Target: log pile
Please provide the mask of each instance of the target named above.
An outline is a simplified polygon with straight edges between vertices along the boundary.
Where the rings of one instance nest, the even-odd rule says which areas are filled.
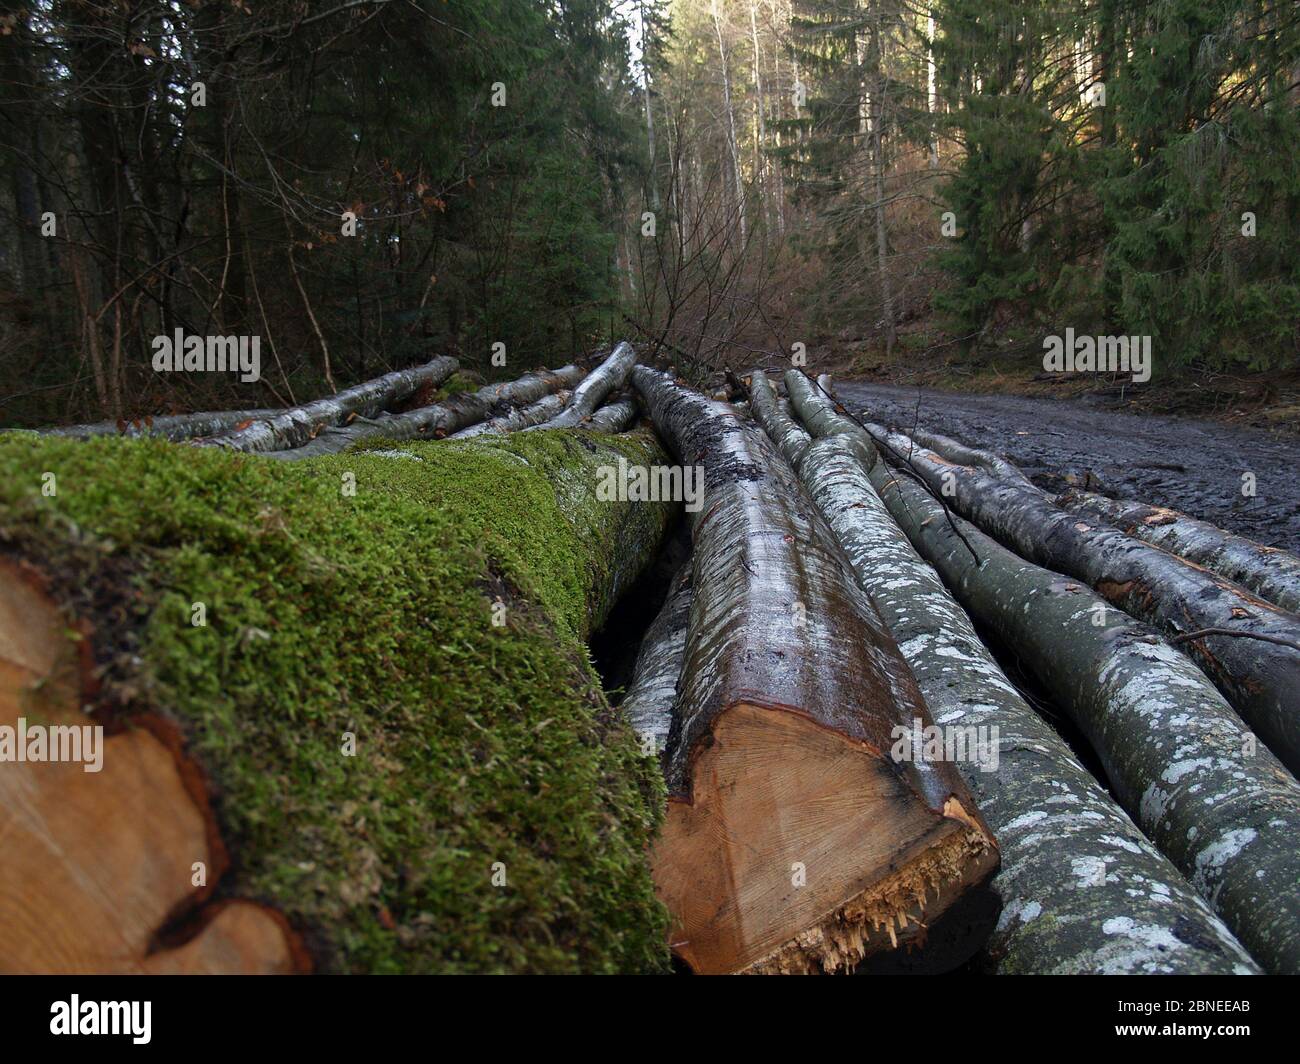
[[[1031,921],[1010,924],[997,943],[1001,962],[1019,970],[1112,970],[1231,971],[1244,960],[1206,906],[1211,906],[1253,956],[1272,971],[1300,971],[1300,929],[1292,915],[1300,906],[1300,853],[1291,841],[1300,825],[1300,784],[1266,751],[1252,752],[1245,727],[1189,658],[1079,584],[1026,562],[967,524],[959,537],[938,502],[913,482],[889,472],[866,433],[835,411],[801,375],[786,381],[798,413],[827,436],[809,448],[803,464],[819,501],[847,542],[868,590],[914,657],[913,668],[939,706],[997,721],[1003,735],[1032,726],[1037,742],[1010,744],[1034,755],[1007,766],[1007,785],[968,772],[1003,846],[1005,891],[1047,918],[1043,925],[1074,927],[1068,954],[1048,935],[1036,936]],[[1085,734],[1104,764],[1109,781],[1140,833],[1015,693],[938,577],[971,614],[1005,641]],[[1212,950],[1184,942],[1178,953],[1154,959],[1138,927],[1174,928],[1197,923]],[[1101,860],[1108,874],[1090,890],[1079,890],[1068,869]],[[1056,747],[1058,764],[1045,773],[1043,753]],[[1158,892],[1133,891],[1134,883],[1160,882]],[[1131,941],[1112,929],[1128,917]],[[1076,784],[1070,802],[1062,801],[1066,781]],[[980,783],[1001,793],[986,797]]]
[[[672,728],[664,760],[670,807],[654,856],[655,883],[672,916],[673,950],[696,972],[798,972],[844,968],[879,948],[897,948],[997,867],[996,847],[965,785],[949,765],[891,763],[892,728],[931,720],[916,684],[873,606],[852,580],[832,536],[773,444],[727,405],[703,398],[648,367],[636,367],[632,378],[657,429],[681,462],[701,464],[706,488],[703,504],[692,517],[692,597]]]
[[[834,401],[830,377],[729,375],[717,401],[648,366],[619,342],[587,373],[573,365],[439,398],[457,363],[444,357],[287,410],[209,412],[0,437],[0,827],[15,856],[0,864],[0,970],[49,972],[658,971],[669,958],[698,973],[980,970],[1011,973],[1300,973],[1300,561],[1174,512],[1076,491],[1049,498],[1002,456],[913,426],[906,434],[853,418]],[[585,645],[655,581],[626,695],[613,710]],[[3,756],[37,733],[79,742],[86,723],[103,726],[98,769]],[[684,506],[691,550],[661,551]],[[30,917],[38,900],[62,914],[56,930]]]

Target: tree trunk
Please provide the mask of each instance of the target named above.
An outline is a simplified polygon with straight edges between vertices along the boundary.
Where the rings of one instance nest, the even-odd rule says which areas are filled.
[[[84,439],[103,436],[146,437],[158,437],[177,442],[227,433],[258,419],[272,418],[284,412],[274,408],[260,408],[251,410],[198,412],[191,414],[148,417],[131,421],[121,420],[53,428],[41,430],[44,435]]]
[[[635,349],[628,342],[620,342],[605,360],[574,388],[572,399],[563,412],[544,423],[533,427],[546,429],[575,427],[591,416],[610,394],[624,387],[637,357]]]
[[[459,365],[456,359],[439,355],[424,366],[393,372],[322,399],[282,411],[270,418],[259,420],[231,434],[209,439],[205,443],[239,451],[254,452],[285,450],[301,446],[316,437],[324,427],[340,425],[351,416],[374,417],[390,406],[414,394],[422,387],[436,387],[453,374]]]
[[[459,393],[441,403],[397,414],[385,415],[372,420],[359,416],[347,425],[325,429],[313,439],[293,449],[265,452],[270,458],[294,460],[342,452],[359,441],[378,438],[396,440],[441,438],[462,428],[480,422],[493,415],[501,415],[511,406],[530,403],[549,393],[575,384],[584,374],[576,367],[570,366],[554,371],[534,371],[512,382],[485,386],[474,393]]]
[[[1024,479],[996,476],[982,468],[955,464],[907,437],[870,424],[871,435],[883,442],[887,453],[907,456],[907,464],[959,512],[1031,562],[1084,581],[1116,606],[1174,637],[1215,629],[1234,634],[1205,634],[1181,643],[1239,713],[1292,772],[1300,771],[1300,648],[1300,624],[1296,617],[1254,597],[1236,584],[1106,525],[1086,522],[1059,507]]]
[[[606,702],[582,642],[655,554],[678,506],[598,499],[599,471],[621,460],[652,466],[668,458],[649,432],[619,438],[560,433],[407,446],[406,462],[369,453],[293,466],[251,461],[239,453],[123,444],[109,449],[22,435],[0,440],[0,543],[0,839],[0,971],[29,973],[375,971],[634,971],[666,968],[665,927],[648,866],[657,784],[630,731]],[[107,726],[97,759],[42,761],[24,739],[44,727]],[[59,470],[59,493],[46,499],[30,468]],[[77,491],[85,483],[113,484],[112,493]],[[339,491],[342,469],[353,475],[354,494]]]
[[[998,838],[1003,864],[992,885],[1004,898],[1004,914],[985,954],[1000,972],[1098,973],[1102,972],[1223,973],[1255,969],[1222,924],[1085,769],[1062,740],[1017,693],[933,569],[917,556],[913,543],[932,561],[944,556],[980,575],[964,545],[949,529],[941,506],[914,482],[894,478],[877,458],[869,437],[845,417],[837,415],[803,375],[790,370],[785,380],[796,411],[823,436],[806,448],[800,471],[817,505],[839,537],[862,584],[889,625],[937,720],[984,738],[996,751],[996,763],[969,758],[957,762]],[[1152,928],[1170,948],[1153,948]],[[1044,639],[1059,631],[1046,626]]]
[[[740,241],[742,249],[747,243],[746,205],[739,151],[729,65],[717,0],[711,0],[711,15],[718,44],[727,125],[724,131],[732,165]]]
[[[451,434],[449,439],[465,439],[486,434],[503,434],[517,431],[546,421],[562,411],[569,403],[573,392],[566,390],[561,390],[524,407],[518,408],[505,415],[482,422]]]
[[[997,850],[965,786],[950,765],[895,764],[887,756],[894,728],[930,718],[905,663],[791,471],[758,427],[741,421],[732,408],[679,387],[666,375],[637,366],[632,378],[657,428],[681,461],[702,465],[705,493],[693,523],[693,601],[680,687],[680,718],[666,754],[669,813],[653,858],[657,887],[673,918],[672,940],[678,956],[699,972],[803,972],[852,966],[866,954],[906,941],[997,867]]]
[[[608,434],[617,434],[628,430],[636,423],[639,413],[639,402],[633,397],[606,403],[599,408],[588,418],[576,427],[589,431]]]
[[[683,663],[692,595],[692,567],[689,560],[674,577],[666,601],[643,638],[636,660],[633,680],[619,708],[641,738],[643,751],[660,756],[666,751],[675,713],[677,687]]]
[[[1058,504],[1074,513],[1111,524],[1127,533],[1213,571],[1239,584],[1280,608],[1300,615],[1300,558],[1286,552],[1230,533],[1174,510],[1132,501],[1119,501],[1092,493],[1070,490],[1057,498]]]

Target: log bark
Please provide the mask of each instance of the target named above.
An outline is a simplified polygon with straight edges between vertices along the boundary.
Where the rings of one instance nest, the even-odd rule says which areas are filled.
[[[1284,551],[1229,533],[1210,524],[1174,510],[1133,501],[1122,501],[1072,488],[1055,499],[1063,508],[1091,519],[1106,522],[1130,534],[1228,578],[1282,609],[1300,614],[1300,558]]]
[[[345,390],[334,395],[282,411],[269,418],[256,420],[251,424],[228,434],[203,440],[204,444],[245,452],[260,452],[289,449],[300,446],[316,437],[323,428],[341,424],[351,416],[374,417],[388,407],[415,393],[420,387],[441,385],[458,367],[458,362],[449,356],[439,356],[423,366],[394,372]]]
[[[1223,924],[1078,761],[1070,749],[1016,691],[977,634],[968,616],[913,548],[931,541],[947,545],[945,556],[980,573],[962,542],[949,530],[941,506],[916,484],[893,476],[878,459],[870,438],[846,418],[838,417],[802,374],[790,372],[785,384],[799,413],[834,434],[817,439],[806,451],[800,472],[816,504],[842,541],[862,585],[890,627],[938,722],[955,728],[984,730],[996,749],[996,766],[970,759],[957,763],[1000,842],[1003,864],[992,884],[1002,897],[1004,915],[987,946],[987,962],[999,972],[1116,973],[1223,973],[1256,969]],[[981,540],[980,557],[995,549]]]
[[[677,511],[676,504],[601,500],[599,470],[621,460],[651,466],[669,458],[649,432],[613,438],[574,433],[407,445],[409,460],[350,454],[356,494],[340,493],[338,461],[283,466],[216,449],[96,448],[23,434],[0,440],[0,734],[0,972],[291,972],[310,966],[321,971],[634,971],[666,968],[665,929],[646,858],[657,814],[653,770],[604,698],[582,642],[653,556]],[[77,761],[15,761],[15,736],[21,724],[106,727],[98,772]],[[43,499],[32,464],[74,484],[114,484],[112,493],[65,490]]]
[[[628,430],[635,424],[639,416],[640,407],[636,397],[629,397],[604,404],[589,417],[579,423],[576,427],[593,432],[609,434],[617,434]]]
[[[555,371],[534,371],[512,382],[488,385],[475,392],[458,394],[439,404],[374,419],[359,417],[348,425],[326,429],[309,442],[290,450],[266,452],[270,457],[294,460],[342,452],[361,440],[381,438],[400,441],[415,438],[442,438],[462,428],[482,421],[490,416],[504,414],[510,407],[531,403],[552,392],[570,387],[583,377],[582,371],[572,365]]]
[[[509,413],[471,426],[450,434],[449,439],[467,439],[486,434],[496,435],[519,431],[530,426],[539,424],[555,416],[567,405],[572,394],[569,390],[561,390],[526,406],[515,409]]]
[[[547,429],[576,427],[595,412],[610,394],[624,387],[637,358],[635,349],[628,342],[620,342],[606,359],[595,369],[574,389],[572,398],[567,408],[549,421],[534,427]]]
[[[645,367],[636,367],[632,377],[660,434],[681,461],[703,467],[705,497],[693,521],[693,603],[679,690],[680,714],[666,754],[669,812],[652,860],[657,887],[673,918],[672,948],[699,972],[801,972],[851,967],[865,955],[910,939],[997,866],[996,846],[963,782],[950,765],[897,764],[888,757],[894,727],[930,720],[920,692],[878,616],[847,570],[846,561],[780,454],[756,425]]]
[[[176,442],[226,433],[259,419],[274,417],[282,411],[272,408],[233,411],[213,411],[179,415],[167,415],[130,420],[110,421],[40,430],[42,434],[59,437],[88,438],[121,436],[126,438],[157,437]]]
[[[959,465],[897,433],[869,423],[871,434],[892,452],[907,455],[909,467],[975,525],[1031,562],[1086,582],[1116,606],[1174,638],[1211,629],[1217,630],[1180,643],[1241,715],[1293,774],[1300,771],[1300,648],[1300,621],[1293,615],[1253,595],[1235,583],[1100,522],[1086,521],[1055,505],[1046,495],[1022,479],[998,476],[983,468]]]
[[[692,567],[688,561],[675,575],[666,601],[644,636],[635,664],[634,677],[620,708],[642,740],[642,749],[661,757],[666,751],[675,713],[677,687],[684,657],[692,595]]]
[[[797,469],[799,461],[810,442],[808,435],[798,425],[779,401],[763,370],[755,369],[748,378],[751,410],[755,419],[777,446],[791,466]]]

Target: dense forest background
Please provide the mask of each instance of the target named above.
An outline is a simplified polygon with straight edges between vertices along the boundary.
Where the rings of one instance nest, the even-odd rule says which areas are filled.
[[[654,343],[688,373],[847,340],[911,361],[1011,349],[1030,367],[1041,362],[1044,333],[1151,335],[1157,381],[1203,368],[1294,369],[1300,348],[1300,4],[1249,0],[664,0],[0,0],[0,425],[24,425],[297,401],[445,351],[489,377],[565,362],[616,336]],[[177,331],[261,337],[262,381],[242,384],[231,374],[158,374],[151,369],[151,339]]]

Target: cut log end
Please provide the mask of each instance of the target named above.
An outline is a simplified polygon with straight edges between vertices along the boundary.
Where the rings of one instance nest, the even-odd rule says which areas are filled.
[[[99,722],[82,711],[89,690],[86,641],[69,639],[67,621],[34,572],[0,561],[0,833],[7,857],[0,864],[0,972],[87,974],[168,973],[292,973],[309,967],[301,942],[280,914],[247,899],[206,905],[227,862],[197,765],[184,755],[176,728],[157,718],[142,717],[126,729],[92,733]],[[74,753],[77,759],[51,760],[57,741],[61,758]]]
[[[786,712],[741,703],[718,715],[709,742],[700,744],[692,774],[696,789],[690,800],[672,800],[654,860],[657,890],[677,920],[670,939],[674,952],[697,973],[799,973],[851,969],[867,954],[915,940],[966,889],[990,876],[999,861],[991,839],[954,799],[942,813],[929,808],[885,755],[792,711]]]

